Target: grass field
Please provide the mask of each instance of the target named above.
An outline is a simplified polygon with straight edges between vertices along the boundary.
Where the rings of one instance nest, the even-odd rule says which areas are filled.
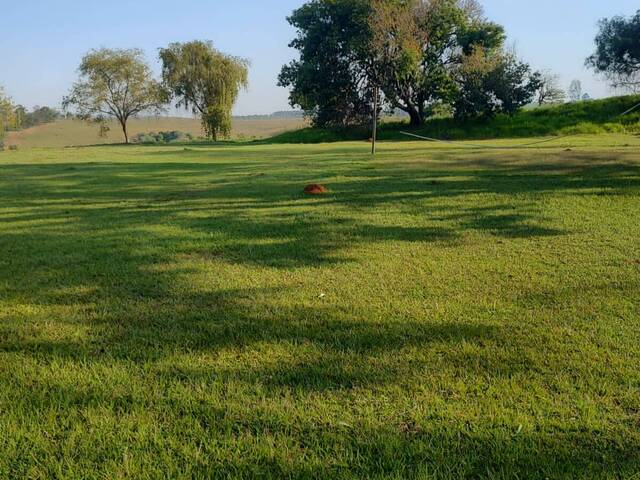
[[[34,149],[0,154],[0,478],[342,478],[633,479],[640,473],[640,138],[631,134],[569,138],[534,149],[480,150],[409,142],[380,144],[378,157],[371,159],[366,142],[311,145],[255,145]],[[310,199],[300,192],[311,181],[328,185],[331,194]]]
[[[106,144],[123,143],[123,137],[119,125],[115,122],[109,122],[110,131],[106,138],[99,138],[97,125],[75,120],[64,120],[53,123],[46,124],[17,132],[9,132],[5,141],[6,145],[16,145],[21,148],[82,146]],[[236,139],[243,138],[247,139],[268,137],[304,127],[306,123],[303,119],[289,118],[280,118],[276,119],[233,119],[232,138]],[[130,138],[140,133],[176,130],[191,134],[195,137],[203,136],[200,121],[196,119],[167,117],[131,119],[130,124]]]

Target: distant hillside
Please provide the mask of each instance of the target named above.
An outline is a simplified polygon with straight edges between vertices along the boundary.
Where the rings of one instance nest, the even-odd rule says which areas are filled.
[[[42,125],[16,132],[9,132],[5,141],[5,145],[16,145],[21,148],[76,146],[121,143],[123,138],[119,125],[114,121],[109,124],[110,130],[106,138],[99,137],[97,125],[75,120],[60,120],[55,122]],[[265,119],[233,118],[232,127],[232,139],[257,139],[274,136],[290,130],[297,130],[307,125],[303,118],[273,118]],[[161,117],[136,118],[130,121],[130,136],[133,137],[139,133],[178,130],[199,137],[203,135],[199,120],[191,118]]]
[[[413,133],[427,137],[448,140],[530,137],[572,134],[593,134],[619,132],[640,133],[640,107],[622,118],[618,115],[640,103],[640,95],[617,97],[523,110],[513,116],[500,115],[492,119],[481,119],[462,122],[449,118],[442,118],[430,120],[420,128],[409,130]],[[287,132],[276,136],[269,141],[278,143],[314,143],[347,140],[360,140],[370,138],[370,126],[336,130],[307,128],[292,132]],[[410,128],[405,121],[381,124],[379,135],[380,140],[409,139],[399,132]]]

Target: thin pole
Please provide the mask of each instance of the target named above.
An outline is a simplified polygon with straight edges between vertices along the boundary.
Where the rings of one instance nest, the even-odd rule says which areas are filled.
[[[372,155],[376,155],[377,128],[378,118],[377,119],[378,113],[378,96],[379,92],[378,87],[375,87],[374,94],[373,122],[372,145]]]

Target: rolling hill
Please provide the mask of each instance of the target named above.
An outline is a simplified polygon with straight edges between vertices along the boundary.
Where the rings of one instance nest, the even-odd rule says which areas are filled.
[[[119,125],[115,122],[109,122],[110,130],[106,138],[100,138],[97,126],[78,120],[61,120],[56,122],[42,125],[16,132],[9,132],[5,141],[5,145],[16,145],[20,148],[51,147],[79,146],[120,143],[123,141]],[[305,127],[307,123],[303,118],[289,117],[274,117],[272,118],[234,118],[233,124],[232,138],[239,139],[263,138],[277,135],[290,130],[295,130]],[[139,133],[179,130],[191,134],[195,137],[203,135],[198,119],[173,117],[150,117],[131,120],[130,125],[130,136],[132,137]]]

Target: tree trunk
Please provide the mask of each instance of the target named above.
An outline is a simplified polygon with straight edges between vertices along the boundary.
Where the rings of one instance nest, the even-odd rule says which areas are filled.
[[[127,120],[125,119],[119,119],[125,139],[125,144],[129,144],[129,140],[127,128]]]
[[[419,112],[415,109],[408,109],[408,113],[410,117],[410,126],[414,127],[418,127],[422,125],[423,121],[422,117]]]

